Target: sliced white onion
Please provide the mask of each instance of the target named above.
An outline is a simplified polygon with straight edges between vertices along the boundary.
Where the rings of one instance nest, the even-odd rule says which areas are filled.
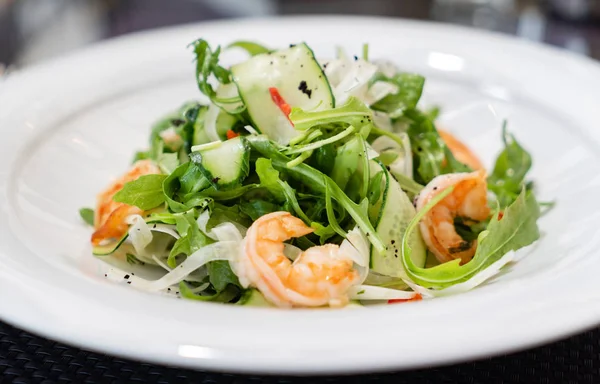
[[[348,257],[355,263],[355,268],[358,272],[360,277],[358,284],[362,284],[368,276],[369,270],[370,250],[368,240],[361,230],[357,226],[349,232],[340,246],[340,254]]]
[[[377,66],[361,59],[355,60],[350,60],[343,53],[339,58],[328,62],[324,71],[328,79],[333,91],[336,103],[340,105],[344,104],[350,96],[356,97],[365,103],[367,99],[368,85],[369,81],[377,71]]]
[[[389,78],[390,78],[397,74],[398,70],[396,66],[393,62],[386,60],[378,60],[374,62],[377,66],[379,71],[384,75]]]
[[[515,252],[511,251],[489,266],[466,281],[440,290],[427,289],[409,280],[404,280],[406,284],[410,286],[414,291],[420,293],[425,298],[431,298],[447,296],[466,292],[478,286],[498,274],[504,266],[513,260],[515,256]]]
[[[228,222],[220,223],[209,231],[207,229],[207,225],[210,218],[210,212],[206,210],[200,214],[197,220],[198,227],[204,234],[214,240],[223,241],[234,241],[241,242],[247,230],[248,229],[238,223]]]
[[[144,220],[140,215],[132,215],[133,217],[130,216],[132,224],[129,229],[129,238],[137,254],[143,255],[146,247],[149,245],[152,240],[153,236],[148,226]]]
[[[373,149],[371,145],[367,143],[366,146],[366,151],[368,160],[371,160],[376,158],[380,156],[380,155],[377,151]]]
[[[394,127],[393,127],[391,118],[390,117],[387,113],[379,111],[373,111],[373,121],[376,127],[388,131],[393,132]]]
[[[210,244],[203,247],[185,259],[186,260],[178,266],[170,271],[158,280],[151,281],[135,276],[130,276],[131,285],[146,291],[160,291],[178,283],[188,277],[188,275],[209,262],[216,260],[228,260],[234,253],[238,251],[239,242],[225,241]]]
[[[371,85],[365,95],[365,102],[368,106],[374,104],[385,97],[391,94],[395,94],[399,91],[398,87],[394,84],[384,81],[377,81]]]
[[[374,140],[372,144],[373,149],[374,149],[380,153],[390,150],[398,154],[398,157],[389,165],[391,173],[400,173],[412,179],[413,175],[413,164],[410,140],[406,133],[401,133],[397,136],[401,138],[403,146],[400,146],[397,142],[386,136],[381,136]]]
[[[252,135],[259,135],[258,131],[256,129],[249,125],[245,125],[244,128],[247,131]]]
[[[393,289],[381,287],[365,285],[359,285],[349,288],[348,294],[350,299],[361,300],[408,300],[414,298],[417,294],[416,292],[412,292]]]
[[[157,224],[153,224],[148,228],[153,232],[159,232],[167,234],[171,236],[176,239],[180,239],[180,236],[174,228],[174,226],[172,225],[156,223]]]

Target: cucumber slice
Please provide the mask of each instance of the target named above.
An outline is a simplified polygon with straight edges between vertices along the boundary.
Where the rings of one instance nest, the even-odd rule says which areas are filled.
[[[386,251],[381,253],[371,246],[371,270],[383,275],[395,277],[407,278],[401,258],[401,244],[403,236],[409,223],[416,213],[415,208],[406,194],[397,182],[381,164],[377,163],[385,173],[384,178],[386,185],[382,195],[381,204],[375,226],[377,233],[382,239],[387,247]],[[419,231],[414,231],[409,241],[412,251],[413,262],[420,267],[425,267],[427,252]]]
[[[266,300],[262,294],[258,290],[254,289],[249,289],[244,292],[242,296],[238,302],[238,305],[248,306],[261,307],[273,307],[273,305]]]
[[[92,254],[96,256],[107,256],[115,252],[125,241],[129,235],[127,233],[119,239],[108,244],[103,245],[93,246],[92,250]]]
[[[223,190],[232,189],[240,185],[243,180],[248,176],[249,170],[250,148],[247,141],[244,137],[240,136],[233,139],[222,142],[217,142],[204,145],[196,151],[190,154],[191,160],[198,165],[203,174],[217,190]]]
[[[316,111],[329,109],[334,107],[334,97],[328,81],[314,55],[312,51],[306,44],[302,43],[283,50],[254,56],[247,61],[236,65],[231,68],[233,80],[252,120],[256,129],[265,134],[271,139],[283,145],[288,144],[291,139],[299,135],[280,108],[273,100],[269,88],[276,88],[283,99],[290,107],[297,107],[307,110]]]

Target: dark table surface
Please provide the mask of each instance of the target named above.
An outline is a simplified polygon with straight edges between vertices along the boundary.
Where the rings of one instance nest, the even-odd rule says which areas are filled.
[[[484,5],[474,6],[465,0],[248,0],[241,1],[201,0],[103,0],[77,1],[73,0],[13,1],[0,0],[0,74],[3,64],[22,66],[77,48],[95,41],[139,30],[190,22],[237,16],[249,17],[282,14],[340,13],[394,16],[456,23],[510,34],[531,40],[552,44],[600,60],[600,22],[595,13],[600,6],[600,1],[593,0],[585,13],[559,7],[562,1],[479,1]],[[397,384],[422,382],[442,383],[600,383],[600,329],[592,330],[559,342],[510,355],[450,366],[395,373],[341,377],[317,378],[263,377],[200,372],[137,362],[78,349],[45,339],[0,322],[0,383],[44,383],[63,382],[86,383],[168,383],[183,382],[206,383],[297,383],[301,382],[366,383],[393,382]],[[587,3],[582,0],[565,2]]]

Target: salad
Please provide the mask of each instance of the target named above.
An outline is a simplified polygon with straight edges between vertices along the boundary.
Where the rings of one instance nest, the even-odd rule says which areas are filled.
[[[226,69],[219,61],[221,47],[212,48],[207,41],[200,39],[191,44],[196,58],[195,80],[206,101],[191,101],[159,120],[151,129],[148,150],[136,153],[130,169],[98,195],[96,209],[83,208],[79,213],[95,229],[91,238],[94,256],[125,261],[132,267],[153,272],[155,279],[113,269],[117,279],[143,290],[175,294],[186,299],[248,305],[292,308],[397,303],[438,297],[468,291],[499,273],[515,257],[513,252],[538,240],[540,208],[527,177],[533,161],[529,154],[503,126],[501,137],[505,145],[492,170],[486,171],[475,154],[454,135],[436,126],[437,109],[426,110],[417,106],[426,80],[421,75],[403,72],[390,62],[370,60],[366,44],[361,56],[348,57],[341,49],[332,60],[319,60],[304,42],[276,50],[246,40],[230,44],[226,49],[244,49],[249,58]]]

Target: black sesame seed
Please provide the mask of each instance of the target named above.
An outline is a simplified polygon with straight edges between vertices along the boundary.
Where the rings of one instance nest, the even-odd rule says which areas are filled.
[[[354,60],[357,61],[358,59],[358,58],[355,54],[354,56]]]
[[[171,292],[171,288],[167,288],[169,292],[170,290]]]
[[[124,279],[129,279],[130,277],[129,273],[128,275],[127,273],[124,277]]]
[[[107,274],[104,274],[105,277],[107,277]]]
[[[156,228],[157,226],[157,224],[155,224],[154,223],[153,228]]]
[[[395,244],[396,241],[392,239],[391,242],[392,245]]]
[[[127,284],[131,284],[131,281],[128,281]]]
[[[434,187],[433,190],[437,190],[438,188],[439,187]]]

